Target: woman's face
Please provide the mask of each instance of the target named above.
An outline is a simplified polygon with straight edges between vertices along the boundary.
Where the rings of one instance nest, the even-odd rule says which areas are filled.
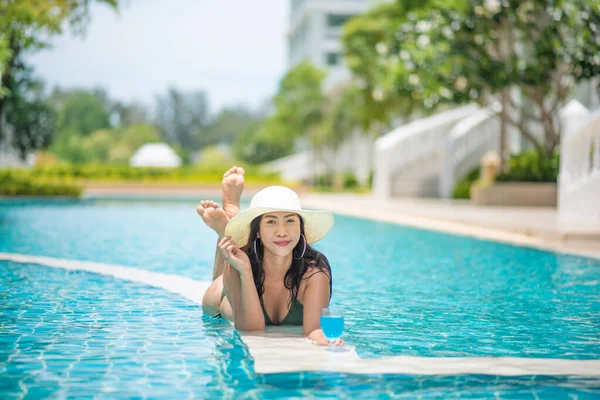
[[[259,229],[259,236],[264,246],[265,250],[279,256],[288,256],[299,242],[301,234],[300,223],[300,219],[297,214],[288,212],[272,212],[263,215],[260,222]]]

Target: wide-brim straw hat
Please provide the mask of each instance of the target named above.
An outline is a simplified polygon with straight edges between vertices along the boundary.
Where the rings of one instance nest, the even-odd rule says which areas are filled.
[[[311,244],[323,238],[331,229],[334,223],[334,217],[330,212],[302,209],[300,200],[297,194],[292,190],[286,187],[280,186],[270,186],[256,193],[252,199],[249,208],[241,212],[232,218],[226,226],[225,235],[230,236],[235,243],[240,247],[244,247],[247,243],[250,232],[250,224],[257,217],[266,213],[273,212],[292,212],[301,216],[304,222],[304,230],[307,243]]]

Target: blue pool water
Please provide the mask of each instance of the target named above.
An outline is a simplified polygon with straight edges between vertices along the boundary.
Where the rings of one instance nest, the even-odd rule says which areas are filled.
[[[88,273],[63,271],[34,265],[0,262],[0,394],[4,398],[26,393],[32,397],[110,393],[125,397],[164,396],[231,397],[357,396],[386,398],[392,394],[419,397],[457,396],[462,397],[561,397],[597,398],[600,393],[600,381],[592,379],[553,377],[426,376],[358,375],[318,373],[255,375],[251,357],[229,324],[202,318],[200,307],[180,297],[155,288]],[[600,261],[489,242],[336,215],[335,229],[317,246],[331,261],[334,281],[333,303],[345,309],[344,340],[356,346],[360,357],[407,355],[434,357],[477,356],[504,356],[573,359],[600,359]],[[216,235],[205,227],[194,211],[195,202],[84,201],[76,202],[0,202],[0,251],[125,265],[203,280],[210,280]]]

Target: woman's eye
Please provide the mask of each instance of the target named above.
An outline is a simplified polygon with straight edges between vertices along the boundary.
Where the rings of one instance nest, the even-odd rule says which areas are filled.
[[[290,219],[286,222],[290,223],[294,223],[296,221],[294,219]]]
[[[274,224],[274,220],[269,220],[265,223],[270,224]]]

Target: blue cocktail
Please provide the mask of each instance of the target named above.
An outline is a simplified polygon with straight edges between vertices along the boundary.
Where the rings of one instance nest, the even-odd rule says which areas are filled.
[[[344,327],[344,319],[343,310],[340,308],[330,307],[322,310],[320,320],[321,328],[324,334],[331,344],[342,335]]]

